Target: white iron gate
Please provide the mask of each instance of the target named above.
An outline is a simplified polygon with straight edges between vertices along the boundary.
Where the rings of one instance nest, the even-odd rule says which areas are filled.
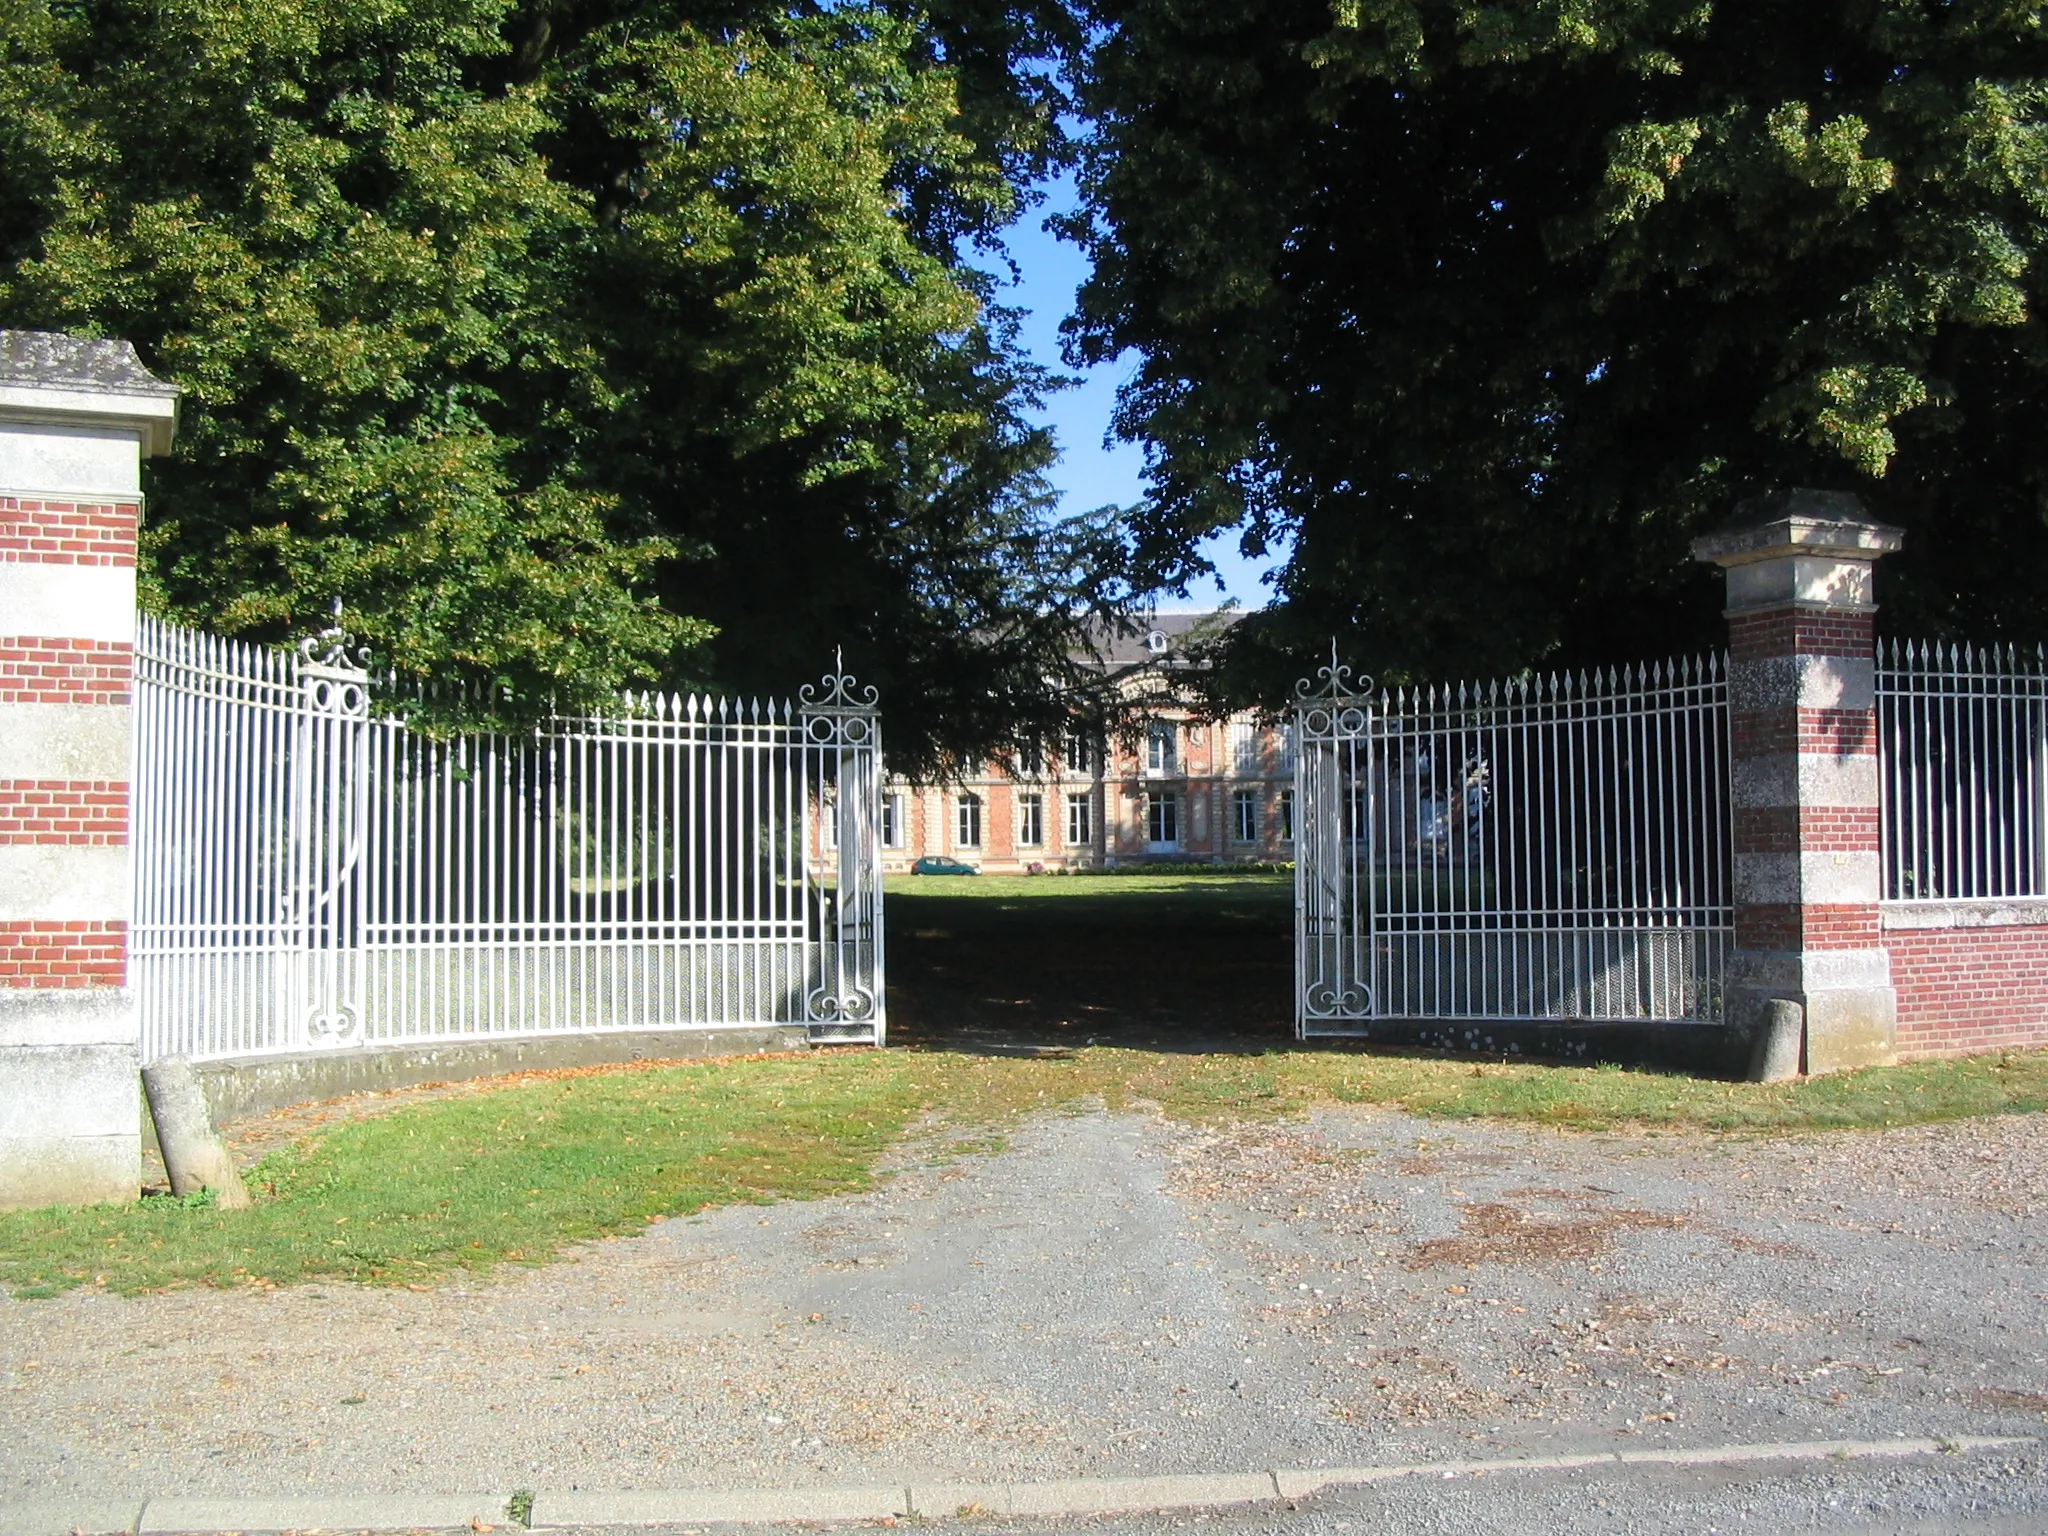
[[[802,1023],[816,1040],[882,1042],[884,1032],[879,816],[880,744],[875,695],[837,674],[793,703],[656,695],[630,696],[607,718],[551,720],[530,733],[435,739],[371,708],[371,680],[334,633],[282,653],[143,619],[138,639],[134,926],[130,948],[147,1060],[178,1052],[201,1059],[340,1046],[601,1030]]]
[[[1297,913],[1297,1029],[1300,1036],[1369,1034],[1373,1021],[1719,1021],[1726,954],[1732,942],[1726,678],[1718,656],[1607,673],[1389,693],[1353,687],[1333,656],[1318,685],[1300,684],[1294,709]]]

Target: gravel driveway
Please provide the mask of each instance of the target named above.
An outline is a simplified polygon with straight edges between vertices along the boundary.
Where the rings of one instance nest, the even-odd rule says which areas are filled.
[[[718,1212],[579,1250],[571,1262],[423,1292],[339,1286],[0,1303],[0,1502],[65,1496],[863,1484],[1341,1465],[1612,1447],[1907,1435],[2048,1434],[2047,1119],[2026,1116],[1883,1133],[1772,1140],[1565,1134],[1347,1109],[1298,1121],[1202,1130],[1146,1114],[1050,1116],[1028,1123],[1002,1154],[918,1161],[866,1196]]]

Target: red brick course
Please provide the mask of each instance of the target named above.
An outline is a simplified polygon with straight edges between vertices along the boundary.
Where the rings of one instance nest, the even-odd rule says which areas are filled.
[[[129,828],[128,786],[118,781],[0,780],[0,844],[22,845],[107,846],[127,844]]]
[[[1874,654],[1874,617],[1869,614],[1850,614],[1795,607],[1790,604],[1733,615],[1728,619],[1731,661],[1735,663],[1794,655],[1868,657]]]
[[[1893,929],[1884,934],[1897,996],[1899,1050],[1902,1058],[2048,1045],[2048,924],[1974,928]]]
[[[1730,710],[1731,749],[1736,760],[1793,751],[1840,756],[1870,756],[1878,752],[1877,723],[1874,710]]]
[[[126,922],[70,921],[0,921],[0,987],[73,988],[122,985],[126,978]]]
[[[1734,907],[1735,948],[1742,952],[1790,953],[1805,950],[1864,949],[1876,947],[1881,941],[1878,906],[1874,903],[1835,904],[1745,903]]]
[[[36,563],[131,567],[135,565],[138,504],[66,502],[0,496],[0,563]]]
[[[134,666],[133,646],[123,643],[68,638],[0,636],[0,702],[34,702],[56,704],[127,704],[130,698]]]
[[[1732,814],[1733,850],[1738,853],[1848,852],[1874,852],[1880,847],[1880,813],[1876,807],[1781,806],[1777,807],[1735,807]]]

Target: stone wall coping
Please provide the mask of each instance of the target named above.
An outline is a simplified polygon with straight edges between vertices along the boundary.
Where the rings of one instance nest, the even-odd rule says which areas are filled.
[[[128,341],[83,339],[58,333],[0,330],[0,422],[36,426],[137,431],[144,457],[168,452],[176,430],[179,387],[150,373]]]
[[[1691,542],[1694,558],[1726,567],[1791,556],[1828,557],[1870,560],[1902,548],[1905,531],[1871,518],[1860,499],[1852,494],[1800,488],[1750,499],[1740,504],[1727,522]]]
[[[1887,901],[1880,904],[1880,923],[1883,930],[1918,930],[2033,926],[2048,926],[2048,897],[2023,898],[1983,898],[1963,900]]]

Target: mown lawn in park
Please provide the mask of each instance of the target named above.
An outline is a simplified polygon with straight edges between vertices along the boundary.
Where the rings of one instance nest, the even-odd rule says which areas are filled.
[[[1113,927],[1133,931],[1189,927],[1281,933],[1292,932],[1294,885],[1290,871],[1225,866],[1141,873],[989,876],[890,876],[884,883],[891,932],[939,926],[962,934],[1023,933],[1052,929]]]
[[[891,1039],[934,1049],[991,1047],[1004,1042],[1200,1050],[1264,1049],[1292,1039],[1293,881],[1291,873],[1226,867],[1109,874],[890,878],[886,893]]]
[[[1937,1061],[1772,1085],[1726,1083],[1618,1069],[1496,1064],[1338,1049],[1203,1054],[1098,1048],[1050,1058],[907,1050],[856,1050],[532,1075],[349,1120],[267,1157],[252,1174],[255,1208],[234,1213],[157,1196],[136,1205],[0,1214],[0,1284],[24,1299],[89,1284],[123,1292],[186,1284],[272,1286],[320,1279],[420,1286],[503,1264],[544,1263],[572,1242],[635,1232],[651,1221],[734,1203],[813,1198],[862,1188],[875,1179],[885,1153],[911,1136],[910,1156],[957,1155],[961,1144],[991,1148],[1018,1115],[1101,1104],[1208,1121],[1300,1114],[1321,1103],[1381,1103],[1436,1117],[1495,1116],[1558,1127],[1769,1133],[1865,1128],[2048,1107],[2048,1051]]]

